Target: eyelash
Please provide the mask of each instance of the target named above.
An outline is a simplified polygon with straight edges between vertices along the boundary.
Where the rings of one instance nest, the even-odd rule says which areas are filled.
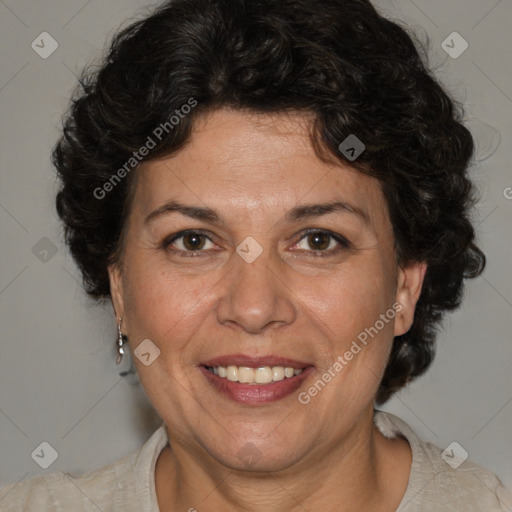
[[[343,250],[351,247],[350,243],[342,236],[326,230],[310,228],[301,233],[301,238],[297,241],[295,246],[308,236],[312,234],[316,234],[327,235],[339,243],[338,247],[334,249],[319,251],[305,251],[312,253],[316,257],[324,257],[333,256]],[[214,243],[208,233],[202,230],[185,230],[170,236],[165,239],[162,244],[162,249],[169,250],[169,246],[174,242],[179,239],[192,234],[205,236],[210,241]],[[201,253],[207,252],[203,250],[189,251],[191,250],[171,249],[170,250],[184,257],[202,257]]]

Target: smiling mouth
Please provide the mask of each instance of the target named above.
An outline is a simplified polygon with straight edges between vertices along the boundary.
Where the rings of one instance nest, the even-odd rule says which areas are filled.
[[[263,366],[255,368],[243,366],[228,365],[230,366],[204,366],[209,372],[221,378],[233,382],[237,382],[247,384],[254,384],[263,385],[281,381],[300,375],[303,371],[303,368],[295,368],[288,366]]]
[[[297,391],[315,372],[315,367],[309,362],[271,354],[261,355],[240,354],[227,354],[204,361],[197,366],[210,385],[210,389],[217,392],[235,402],[246,405],[258,406],[281,400]]]

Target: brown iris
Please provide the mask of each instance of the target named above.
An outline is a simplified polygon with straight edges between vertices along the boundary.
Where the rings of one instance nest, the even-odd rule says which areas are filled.
[[[204,245],[205,241],[205,236],[201,234],[193,233],[183,235],[183,244],[187,250],[195,250],[202,249]],[[190,240],[190,243],[186,242]]]
[[[310,246],[319,250],[325,249],[329,246],[330,240],[330,236],[325,233],[318,232],[318,233],[309,234],[307,239]],[[318,242],[319,240],[322,241],[322,239],[325,243]]]

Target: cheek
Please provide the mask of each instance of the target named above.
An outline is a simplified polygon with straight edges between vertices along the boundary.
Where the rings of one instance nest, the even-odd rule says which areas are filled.
[[[394,302],[395,290],[382,268],[376,267],[347,267],[325,280],[314,285],[312,283],[305,285],[302,292],[306,302],[314,308],[315,312],[330,329],[332,333],[343,333],[355,335],[374,325],[377,320],[391,308]],[[392,321],[388,320],[383,327],[379,321],[379,329],[388,334],[393,331]],[[347,340],[346,336],[341,338]]]
[[[318,318],[317,323],[323,331],[324,336],[322,368],[319,368],[319,378],[332,379],[333,384],[324,396],[326,402],[342,400],[348,408],[350,403],[355,407],[358,400],[370,401],[375,393],[383,374],[391,349],[393,338],[395,312],[393,308],[394,292],[392,281],[386,277],[385,267],[377,265],[359,266],[348,267],[331,279],[323,281],[323,287],[310,288],[310,292],[316,290],[309,300],[315,303],[315,313]]]
[[[205,272],[203,276],[189,276],[171,269],[169,264],[156,258],[151,261],[144,261],[134,258],[127,272],[128,280],[125,284],[125,308],[129,331],[135,339],[151,339],[165,353],[171,349],[174,353],[184,347],[204,320],[204,316],[214,307],[209,298],[219,276],[212,272]]]
[[[183,394],[188,397],[191,391],[184,393],[183,388],[189,381],[193,367],[191,359],[190,341],[201,324],[201,319],[207,306],[200,298],[204,293],[205,281],[200,279],[191,280],[165,270],[155,261],[148,263],[132,261],[130,269],[126,272],[129,277],[125,285],[125,309],[131,350],[135,350],[142,340],[149,339],[159,348],[161,354],[148,366],[144,366],[135,356],[134,361],[143,387],[151,401],[159,411],[164,411],[172,402],[172,409],[186,417],[187,404],[182,401]]]

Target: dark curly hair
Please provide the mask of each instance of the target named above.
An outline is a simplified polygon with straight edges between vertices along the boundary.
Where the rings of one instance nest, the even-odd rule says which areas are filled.
[[[63,127],[63,136],[53,149],[52,160],[62,184],[55,203],[65,227],[66,242],[83,275],[86,292],[96,298],[109,297],[108,266],[121,258],[125,220],[130,207],[134,174],[125,164],[138,152],[160,125],[168,128],[142,162],[173,153],[186,143],[197,115],[223,106],[263,113],[292,111],[312,114],[311,142],[321,160],[345,160],[338,146],[351,133],[365,143],[365,151],[350,165],[380,180],[393,225],[398,263],[425,261],[428,267],[411,330],[394,339],[390,359],[375,400],[383,404],[393,393],[427,369],[433,359],[436,334],[445,312],[460,306],[464,279],[479,276],[485,265],[485,256],[474,242],[475,234],[469,216],[476,199],[467,171],[473,152],[473,138],[462,124],[462,106],[448,96],[432,74],[408,32],[397,23],[380,16],[368,0],[168,0],[152,12],[119,31],[100,65],[83,71]],[[170,128],[168,120],[193,99],[195,107]],[[124,165],[123,179],[113,180],[114,173]]]

